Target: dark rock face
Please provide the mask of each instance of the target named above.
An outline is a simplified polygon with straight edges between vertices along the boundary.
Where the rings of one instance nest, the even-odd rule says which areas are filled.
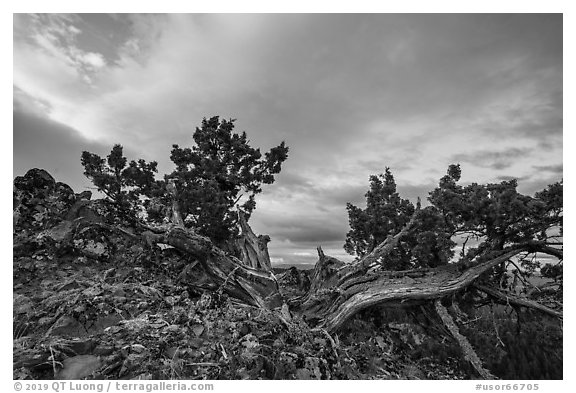
[[[77,194],[66,184],[57,181],[46,171],[42,169],[31,169],[23,176],[18,177],[14,180],[13,197],[13,248],[15,257],[32,255],[40,250],[44,250],[51,254],[58,255],[63,253],[84,255],[89,258],[100,259],[108,259],[111,255],[111,245],[107,238],[97,230],[83,230],[82,225],[87,223],[100,222],[116,223],[117,219],[114,207],[111,202],[103,200],[90,201],[92,193],[87,191]]]
[[[21,190],[26,191],[34,196],[39,197],[43,194],[44,196],[51,192],[54,188],[56,183],[55,179],[46,171],[42,169],[35,168],[30,170],[23,176],[16,177],[14,181],[14,188]]]
[[[76,201],[76,196],[71,188],[67,185],[60,182],[56,182],[52,176],[45,170],[36,168],[30,170],[23,176],[15,177],[13,189],[13,228],[15,232],[26,231],[36,231],[41,229],[45,229],[52,226],[60,221]]]
[[[97,355],[110,356],[115,347],[114,337],[110,333],[106,343],[101,338],[107,328],[115,327],[129,315],[138,312],[138,304],[149,301],[150,295],[138,292],[139,286],[126,282],[133,279],[123,271],[133,274],[144,270],[135,265],[145,259],[135,259],[144,251],[137,238],[120,234],[98,226],[98,224],[116,224],[120,221],[111,202],[104,200],[91,200],[91,192],[87,191],[77,194],[66,184],[58,182],[45,170],[33,169],[13,181],[13,243],[14,257],[13,264],[14,288],[13,318],[15,346],[14,357],[15,376],[21,378],[48,376],[65,379],[83,378],[93,373],[101,364],[95,361],[95,348],[101,347]],[[56,360],[65,366],[56,375],[52,375],[49,356],[56,356]],[[118,271],[114,278],[105,274],[109,270]],[[52,344],[44,345],[44,341],[61,345],[57,347]],[[50,345],[54,353],[46,350]]]

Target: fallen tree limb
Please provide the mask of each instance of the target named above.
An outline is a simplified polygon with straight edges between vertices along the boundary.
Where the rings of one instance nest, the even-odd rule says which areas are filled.
[[[351,286],[336,286],[332,288],[324,288],[316,293],[306,297],[299,308],[299,312],[309,319],[318,321],[318,324],[329,332],[334,332],[351,317],[365,308],[379,304],[386,304],[392,306],[404,306],[418,304],[447,296],[465,288],[471,284],[482,274],[520,252],[522,249],[513,249],[461,272],[454,266],[418,270],[419,275],[415,277],[410,275],[406,272],[399,277],[391,272],[370,272],[361,280],[356,280]]]
[[[442,321],[451,334],[457,341],[463,353],[464,357],[474,368],[483,379],[497,379],[488,370],[483,367],[482,362],[467,338],[460,333],[456,324],[450,315],[447,309],[442,305],[440,300],[435,300],[435,308]]]
[[[390,236],[384,241],[374,248],[371,252],[356,263],[345,266],[342,271],[338,274],[340,283],[346,282],[353,277],[362,276],[372,267],[379,265],[379,261],[387,256],[397,247],[400,240],[403,236],[405,236],[415,223],[419,210],[417,210],[412,216],[409,222],[394,236]]]
[[[534,309],[557,318],[563,319],[563,313],[550,308],[531,300],[518,297],[518,296],[507,294],[492,288],[478,284],[473,284],[473,288],[474,287],[492,297],[496,299],[500,303],[520,306]]]

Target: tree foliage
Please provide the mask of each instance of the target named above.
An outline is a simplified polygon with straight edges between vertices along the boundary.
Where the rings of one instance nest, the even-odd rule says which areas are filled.
[[[85,174],[96,187],[126,212],[138,210],[139,205],[144,205],[149,220],[159,222],[166,218],[172,205],[172,197],[166,187],[168,181],[173,180],[177,190],[177,200],[186,226],[195,228],[199,234],[207,236],[221,247],[236,234],[236,205],[245,211],[247,220],[256,206],[255,196],[261,192],[263,184],[272,184],[288,156],[288,148],[284,142],[262,154],[258,148],[251,147],[246,132],[234,133],[234,120],[221,120],[216,116],[209,119],[204,118],[201,125],[193,134],[194,146],[183,148],[174,144],[170,157],[176,169],[162,180],[156,180],[157,165],[155,161],[148,163],[142,159],[128,162],[121,145],[115,145],[106,160],[96,154],[83,151],[81,159]]]
[[[542,276],[547,278],[551,278],[555,281],[556,281],[562,277],[563,273],[563,266],[559,264],[557,264],[553,265],[548,263],[541,267],[540,271]]]
[[[410,220],[416,209],[409,200],[401,198],[397,191],[395,180],[389,168],[385,168],[385,173],[370,176],[370,190],[365,194],[366,200],[366,208],[362,209],[350,203],[346,204],[349,217],[350,230],[347,235],[344,249],[349,253],[362,257],[369,253],[388,237],[397,234]],[[451,249],[453,245],[444,227],[444,223],[437,209],[430,207],[418,211],[417,220],[407,235],[403,237],[398,246],[387,259],[385,269],[400,270],[416,267],[428,266],[433,267],[446,264],[452,255]]]
[[[237,205],[249,215],[256,207],[255,196],[262,191],[262,184],[272,184],[288,155],[288,147],[283,142],[263,155],[258,148],[253,148],[249,143],[246,132],[239,134],[234,132],[234,120],[221,120],[216,116],[209,119],[203,118],[201,128],[197,128],[193,136],[195,145],[190,148],[184,148],[174,145],[170,157],[177,168],[168,176],[176,181],[179,202],[185,222],[190,226],[194,226],[199,232],[219,244],[231,238],[236,232],[235,225],[237,221],[236,213],[233,209]]]
[[[389,168],[386,168],[384,174],[370,176],[370,188],[365,195],[366,199],[366,208],[362,209],[348,202],[346,207],[348,212],[351,230],[348,232],[344,248],[348,253],[357,255],[361,257],[370,252],[390,235],[397,233],[409,220],[414,211],[414,206],[410,201],[401,198],[396,190],[395,180]]]
[[[441,213],[450,236],[458,236],[475,241],[476,246],[469,248],[467,258],[469,259],[487,252],[502,250],[506,247],[521,244],[533,244],[543,250],[546,245],[556,239],[561,239],[563,222],[563,192],[562,181],[552,184],[532,197],[517,192],[517,179],[508,180],[497,183],[460,185],[460,165],[450,165],[447,175],[442,177],[437,188],[430,193],[429,200]],[[546,248],[548,252],[554,253],[554,249]]]
[[[88,177],[98,190],[103,193],[114,202],[120,210],[126,213],[135,212],[139,203],[140,196],[150,196],[155,183],[154,176],[157,171],[157,162],[153,161],[149,163],[142,159],[128,162],[127,158],[123,155],[123,147],[117,143],[113,147],[109,155],[104,159],[96,154],[85,151],[82,152],[81,159],[81,163],[84,168],[84,175]]]
[[[461,256],[468,260],[478,256],[501,250],[513,245],[529,244],[554,256],[555,249],[547,246],[562,238],[563,199],[562,182],[555,183],[531,197],[518,192],[516,179],[496,183],[460,185],[461,169],[459,165],[449,165],[446,175],[441,178],[438,185],[428,196],[429,206],[417,211],[415,222],[387,262],[386,269],[404,269],[421,266],[436,266],[447,263],[454,255],[455,240],[464,242],[466,251]],[[360,257],[366,255],[389,236],[397,234],[408,222],[415,211],[413,204],[397,195],[395,179],[387,167],[385,173],[370,177],[370,188],[366,195],[366,208],[362,209],[350,203],[347,204],[350,228],[346,238],[345,250]],[[539,267],[539,262],[525,260],[525,267],[533,270]]]

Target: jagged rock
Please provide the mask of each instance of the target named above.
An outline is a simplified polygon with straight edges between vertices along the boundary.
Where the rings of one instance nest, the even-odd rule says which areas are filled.
[[[59,336],[80,337],[84,337],[88,334],[86,330],[82,324],[75,319],[69,316],[65,315],[57,320],[47,333],[47,335]]]
[[[75,355],[86,355],[91,354],[96,347],[96,341],[92,338],[75,338],[77,339],[70,340],[65,343],[65,347],[72,353]]]
[[[24,295],[16,294],[13,300],[13,308],[14,314],[25,314],[29,315],[33,313],[34,304],[30,298]]]
[[[80,355],[64,359],[63,364],[63,368],[56,374],[56,379],[69,380],[81,379],[91,375],[102,366],[102,362],[98,356],[90,355]]]
[[[326,361],[317,357],[309,357],[304,358],[304,367],[296,370],[295,375],[297,379],[312,380],[318,380],[323,379],[322,371],[321,370],[322,368],[326,369]]]
[[[124,318],[118,314],[112,314],[110,315],[106,315],[98,317],[95,322],[87,327],[87,332],[90,334],[94,334],[102,332],[107,328],[113,326],[117,325]]]
[[[28,192],[30,197],[43,199],[54,189],[56,182],[54,178],[46,171],[42,169],[35,168],[30,170],[23,176],[19,176],[14,179],[14,188],[23,192]]]
[[[199,324],[193,324],[191,328],[196,337],[200,337],[204,331],[205,329],[205,327],[203,325]]]
[[[13,223],[15,232],[26,229],[31,230],[44,229],[52,226],[61,220],[77,199],[72,189],[64,183],[56,182],[52,176],[45,170],[36,168],[30,170],[23,176],[16,177],[14,181],[13,192]]]
[[[99,356],[108,356],[115,352],[115,347],[111,345],[107,345],[99,344],[92,352],[92,354]]]
[[[130,353],[126,358],[123,363],[119,373],[119,377],[126,378],[136,370],[137,370],[145,356],[142,354]]]
[[[86,257],[103,261],[108,260],[111,256],[113,252],[113,246],[107,234],[99,228],[87,227],[75,232],[70,242],[74,246],[75,250]]]
[[[82,288],[83,286],[76,280],[69,280],[65,282],[62,282],[64,283],[58,285],[55,289],[59,292],[61,291],[65,291],[73,289]]]

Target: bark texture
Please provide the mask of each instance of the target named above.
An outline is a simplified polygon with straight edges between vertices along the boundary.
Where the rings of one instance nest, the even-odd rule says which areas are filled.
[[[195,286],[200,289],[221,291],[246,304],[258,307],[273,309],[281,308],[285,301],[280,293],[278,284],[275,277],[271,272],[259,270],[245,265],[238,259],[227,254],[212,244],[209,239],[199,235],[190,230],[176,226],[156,238],[156,242],[167,244],[191,256],[196,261],[189,265],[186,276],[189,280],[189,285]]]
[[[336,264],[331,257],[321,257],[315,269],[315,277],[327,276],[324,281],[327,285],[321,285],[313,282],[313,288],[318,288],[315,292],[311,291],[303,298],[298,310],[310,320],[313,320],[329,332],[337,331],[347,320],[360,311],[368,307],[380,304],[386,304],[392,306],[402,306],[413,305],[436,300],[453,294],[468,287],[483,273],[507,260],[522,250],[513,249],[491,259],[462,271],[458,265],[426,269],[419,269],[403,271],[394,271],[372,270],[360,277],[350,278],[342,282],[341,277],[346,276],[350,268],[345,265],[338,269],[333,268]]]
[[[249,225],[246,219],[246,214],[240,210],[238,211],[239,223],[242,232],[240,236],[237,240],[237,245],[240,250],[242,257],[242,261],[246,266],[263,271],[271,271],[271,264],[267,245],[270,240],[269,235],[255,235],[252,229]]]

